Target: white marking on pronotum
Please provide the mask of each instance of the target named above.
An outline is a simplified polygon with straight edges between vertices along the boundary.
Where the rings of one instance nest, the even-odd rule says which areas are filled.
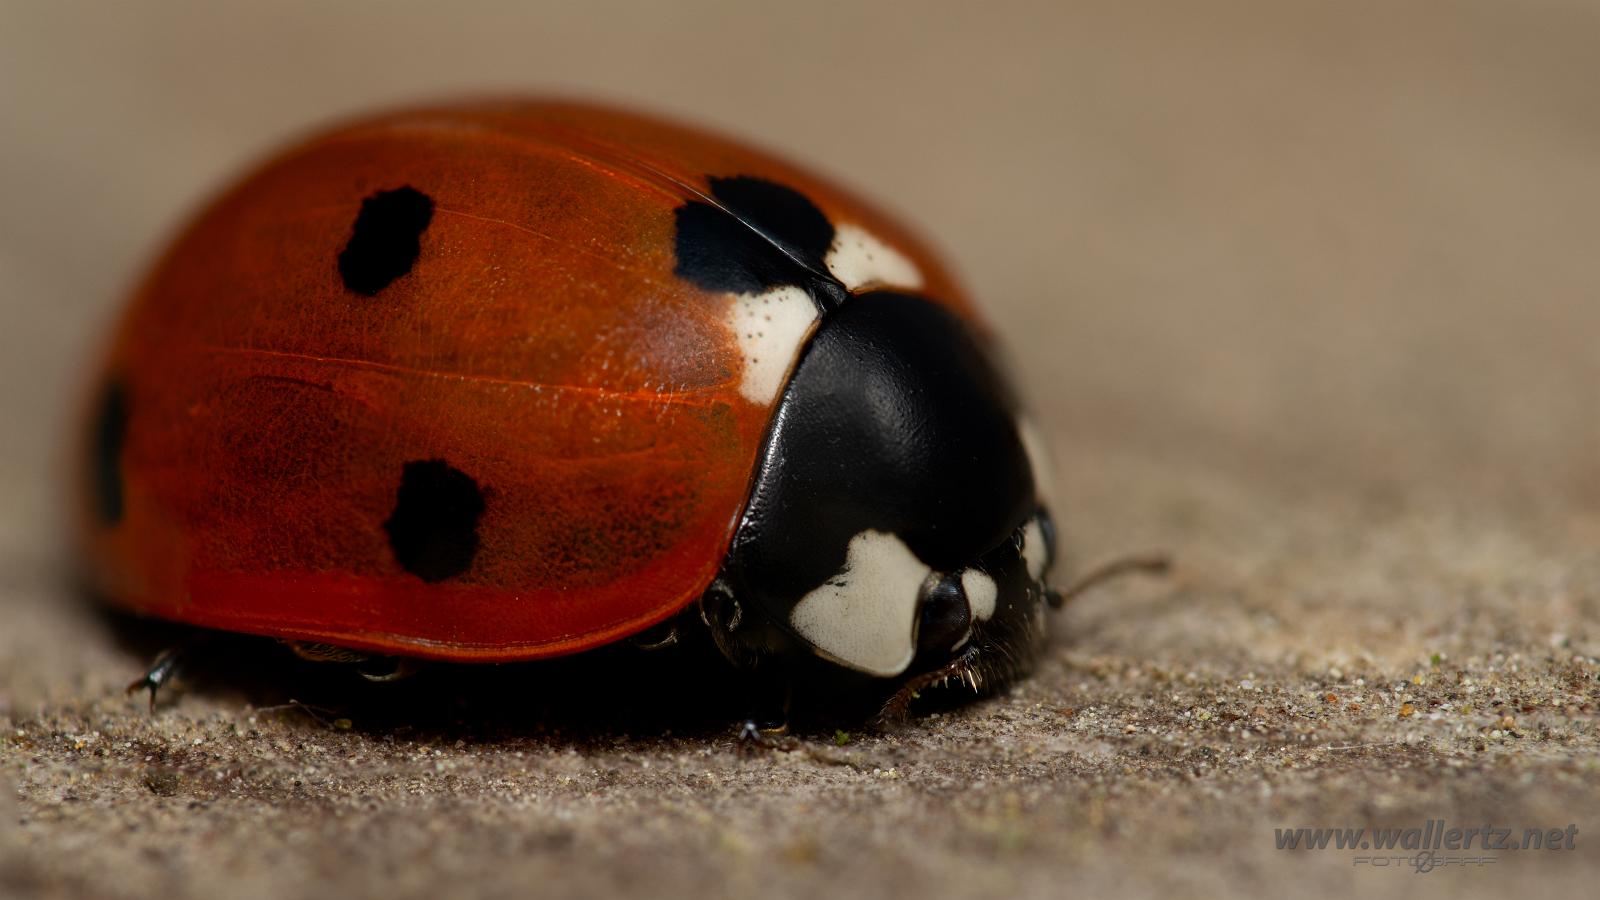
[[[1029,520],[1024,532],[1021,553],[1030,577],[1036,582],[1042,579],[1049,557],[1050,549],[1046,543],[1044,532],[1037,517]]]
[[[978,569],[967,569],[961,575],[961,584],[968,603],[969,621],[987,621],[994,616],[998,594],[998,586],[992,577]],[[952,651],[958,650],[970,640],[972,635],[971,624],[951,647]]]
[[[988,574],[976,569],[967,569],[962,573],[961,580],[972,618],[985,622],[994,616],[998,592],[997,584]]]
[[[915,652],[914,635],[920,589],[931,572],[896,535],[868,529],[851,538],[844,567],[827,582],[802,597],[790,614],[790,623],[797,633],[826,655],[850,667],[876,676],[887,677],[902,673],[911,662]]]
[[[788,284],[759,293],[732,294],[727,322],[737,339],[745,360],[739,388],[742,395],[754,403],[768,405],[774,402],[790,370],[799,357],[801,349],[818,317],[816,306],[809,294],[799,287]]]
[[[917,266],[906,256],[883,242],[862,227],[848,223],[842,223],[837,226],[834,239],[825,260],[830,273],[852,291],[867,287],[888,287],[912,290],[920,289],[924,278]]]
[[[1032,470],[1035,484],[1035,495],[1046,500],[1054,496],[1055,477],[1053,461],[1049,453],[1048,446],[1038,429],[1030,418],[1020,416],[1017,427],[1020,439]]]

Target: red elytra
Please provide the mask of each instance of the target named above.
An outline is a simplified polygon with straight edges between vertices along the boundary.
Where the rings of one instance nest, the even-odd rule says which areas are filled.
[[[802,193],[833,221],[858,223],[920,268],[924,296],[972,320],[972,306],[941,263],[905,228],[821,178],[735,142],[650,117],[568,103],[490,102],[402,111],[335,129],[287,151],[239,182],[189,224],[136,292],[105,357],[88,421],[79,529],[95,582],[110,601],[141,613],[209,627],[443,660],[510,661],[566,654],[610,642],[663,621],[703,595],[727,553],[774,408],[737,390],[746,360],[726,316],[731,298],[675,276],[674,212],[719,176],[764,178]],[[397,498],[408,472],[429,475],[435,488],[469,476],[477,499],[441,513],[471,520],[470,566],[447,577],[423,577],[396,558]],[[407,188],[433,203],[411,265],[373,292],[352,289],[339,264],[367,200]]]

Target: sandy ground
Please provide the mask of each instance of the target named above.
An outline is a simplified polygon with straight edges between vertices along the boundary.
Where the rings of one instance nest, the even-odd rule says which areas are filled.
[[[0,13],[0,386],[0,896],[609,896],[1453,896],[1591,892],[1600,871],[1600,352],[1600,165],[1600,4],[1575,2],[1397,3],[1325,4],[983,4],[909,13],[884,6],[808,6],[785,12],[670,3],[657,8],[270,4],[270,11],[13,4]],[[816,728],[796,753],[740,754],[717,676],[688,666],[622,672],[601,663],[443,674],[391,690],[356,685],[253,646],[222,645],[153,714],[120,688],[171,632],[105,617],[77,601],[59,548],[55,448],[79,363],[139,262],[208,187],[289,131],[332,114],[380,102],[489,85],[593,91],[702,119],[818,162],[902,210],[946,247],[992,310],[1054,447],[1064,544],[1075,567],[1148,547],[1172,550],[1181,564],[1169,580],[1130,579],[1089,594],[1054,620],[1055,641],[1037,676],[1005,695],[884,730]],[[1493,863],[1431,870],[1358,865],[1354,850],[1276,851],[1275,828],[1417,826],[1431,818],[1453,827],[1579,828],[1576,851],[1491,852]]]

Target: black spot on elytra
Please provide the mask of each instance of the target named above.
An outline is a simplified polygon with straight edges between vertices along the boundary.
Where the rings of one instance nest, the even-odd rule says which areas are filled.
[[[430,224],[434,208],[433,201],[426,195],[408,185],[392,190],[379,192],[365,199],[353,227],[350,239],[338,257],[338,267],[345,286],[352,291],[369,296],[375,295],[395,280],[409,272],[420,254],[420,237]]]
[[[125,508],[122,458],[128,423],[128,403],[126,389],[120,381],[112,380],[104,389],[92,426],[90,441],[89,475],[95,510],[104,525],[113,526],[121,521]]]
[[[710,179],[711,193],[720,206],[693,200],[676,209],[676,274],[707,290],[749,293],[791,283],[814,291],[830,281],[824,260],[834,238],[834,228],[825,215],[806,197],[792,189],[763,179],[742,176]]]
[[[384,525],[396,559],[404,569],[427,582],[438,582],[461,574],[468,570],[479,548],[478,522],[485,509],[483,493],[473,478],[442,460],[408,461],[404,466],[394,511]]]

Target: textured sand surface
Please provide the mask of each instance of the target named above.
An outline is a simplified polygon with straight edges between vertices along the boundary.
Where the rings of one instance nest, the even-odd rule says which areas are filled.
[[[535,10],[524,4],[269,4],[256,9],[9,4],[0,19],[0,582],[0,896],[1183,896],[1589,894],[1600,875],[1600,301],[1600,3],[1358,3],[988,3],[902,11],[862,4],[766,10],[699,4]],[[385,693],[326,679],[254,648],[227,648],[152,714],[119,688],[169,634],[104,618],[75,601],[56,540],[58,440],[77,369],[125,284],[180,216],[231,170],[307,123],[371,104],[485,87],[559,89],[628,99],[752,137],[823,166],[899,209],[944,245],[990,308],[1054,447],[1063,544],[1076,567],[1132,550],[1169,548],[1181,563],[1170,580],[1129,579],[1088,595],[1055,619],[1055,642],[1036,677],[1006,695],[881,732],[813,733],[798,753],[740,755],[706,673],[657,671],[634,687],[579,665],[512,674],[464,673]],[[1357,867],[1354,851],[1277,852],[1275,827],[1421,825],[1579,828],[1576,851],[1497,853],[1494,864],[1430,871]]]

